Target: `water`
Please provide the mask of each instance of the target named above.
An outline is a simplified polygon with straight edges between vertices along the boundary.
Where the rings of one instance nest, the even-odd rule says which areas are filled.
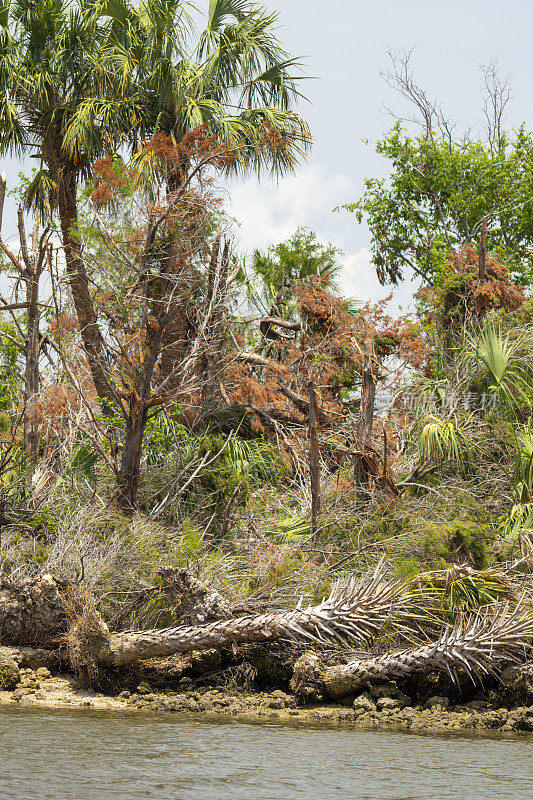
[[[0,799],[5,800],[216,800],[486,800],[529,800],[533,799],[532,739],[421,735],[348,729],[198,721],[178,716],[53,710],[0,708]]]

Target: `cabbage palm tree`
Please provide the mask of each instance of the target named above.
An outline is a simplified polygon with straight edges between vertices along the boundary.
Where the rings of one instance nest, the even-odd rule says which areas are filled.
[[[478,333],[469,337],[466,360],[473,368],[473,377],[481,390],[487,392],[501,409],[508,411],[515,411],[521,406],[531,406],[531,367],[524,357],[525,351],[530,350],[529,335],[518,332],[513,336],[504,332],[489,318]]]
[[[276,16],[250,0],[210,0],[204,29],[198,34],[190,13],[190,5],[179,0],[146,0],[137,7],[116,2],[123,10],[114,14],[123,26],[121,36],[107,47],[107,57],[115,72],[121,74],[124,88],[134,83],[139,111],[137,133],[142,142],[157,132],[167,133],[177,145],[187,133],[202,125],[220,141],[233,144],[239,149],[235,169],[254,166],[257,170],[267,166],[279,173],[291,169],[310,144],[307,126],[289,107],[299,96],[295,72],[299,64],[288,56],[275,35]],[[275,151],[255,147],[264,135],[264,124],[286,138],[286,147]],[[91,110],[90,103],[79,109],[80,122]]]
[[[122,6],[123,17],[114,12],[123,24],[123,37],[107,49],[108,65],[124,80],[124,92],[133,84],[140,113],[132,139],[136,149],[156,133],[165,133],[176,146],[192,131],[205,124],[207,133],[234,147],[235,159],[227,169],[234,172],[253,169],[258,172],[267,168],[278,175],[293,168],[311,143],[306,123],[289,108],[299,95],[296,76],[297,62],[289,58],[275,36],[276,16],[250,0],[211,0],[203,28],[199,34],[189,14],[189,4],[174,0],[146,0],[138,7]],[[161,369],[164,374],[170,374],[183,359],[186,346],[187,308],[178,293],[164,335]],[[135,157],[136,163],[151,169],[151,150],[140,148]],[[180,181],[180,170],[167,176],[167,187],[172,196]],[[87,121],[90,126],[91,104],[87,103],[79,109],[79,122]],[[187,163],[181,173],[187,174]]]
[[[107,370],[105,347],[91,295],[90,283],[76,231],[78,218],[77,187],[89,174],[94,159],[128,141],[136,147],[157,132],[166,132],[177,144],[185,133],[203,124],[217,137],[240,147],[236,166],[262,168],[267,162],[276,170],[290,169],[310,142],[305,124],[288,107],[297,94],[295,79],[291,75],[295,62],[287,58],[274,35],[275,16],[247,0],[211,0],[206,26],[198,38],[194,38],[189,4],[180,0],[147,0],[138,6],[126,0],[7,0],[0,10],[0,153],[33,154],[39,161],[39,170],[27,193],[30,201],[45,196],[59,214],[68,277],[85,350],[98,396],[113,403],[117,397]],[[254,147],[264,134],[264,122],[287,137],[287,146],[274,152]]]
[[[86,354],[98,395],[112,401],[114,393],[105,368],[105,349],[92,301],[89,282],[76,233],[77,221],[77,190],[79,181],[89,176],[91,163],[106,149],[112,149],[128,125],[129,103],[118,97],[113,76],[100,65],[99,56],[105,44],[113,39],[116,23],[112,18],[100,19],[91,0],[77,4],[64,0],[7,0],[0,10],[0,154],[30,155],[38,160],[37,174],[29,186],[27,200],[32,203],[47,202],[59,215],[68,277]],[[89,99],[96,104],[89,133],[75,124],[78,110]]]

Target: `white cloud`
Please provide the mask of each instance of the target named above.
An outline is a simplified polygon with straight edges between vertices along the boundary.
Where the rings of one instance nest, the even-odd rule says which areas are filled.
[[[294,175],[282,179],[277,183],[264,180],[260,183],[254,178],[232,184],[229,190],[227,212],[236,219],[235,234],[238,245],[244,252],[257,248],[264,249],[288,238],[300,227],[307,227],[315,231],[319,239],[325,243],[331,242],[345,253],[341,258],[343,270],[339,281],[346,295],[365,301],[385,297],[390,292],[379,284],[371,262],[369,247],[361,247],[354,251],[355,223],[353,218],[343,214],[334,214],[332,209],[347,202],[355,196],[355,187],[350,177],[343,173],[329,173],[325,168],[307,164]]]
[[[327,241],[332,238],[327,231],[332,227],[333,207],[348,201],[354,195],[353,181],[345,174],[328,174],[325,169],[308,165],[294,175],[285,177],[276,182],[263,180],[260,184],[254,177],[231,185],[227,211],[237,219],[236,236],[242,249],[264,248],[290,237],[298,227],[308,227],[316,231],[319,237]]]
[[[343,271],[341,275],[340,283],[347,296],[353,297],[365,301],[383,295],[383,290],[376,278],[375,270],[370,261],[370,252],[368,248],[362,248],[354,253],[345,255],[342,259],[343,267]]]

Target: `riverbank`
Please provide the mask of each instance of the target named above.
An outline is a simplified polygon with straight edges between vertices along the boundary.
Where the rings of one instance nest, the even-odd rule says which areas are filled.
[[[462,706],[451,706],[445,697],[433,697],[424,705],[405,705],[406,701],[386,695],[395,694],[384,687],[372,687],[374,693],[363,692],[348,705],[328,705],[298,706],[295,697],[280,690],[270,692],[228,691],[208,687],[185,691],[154,692],[147,683],[141,683],[135,692],[124,691],[115,697],[82,688],[73,675],[66,673],[52,675],[45,666],[33,670],[28,668],[20,670],[20,680],[12,691],[0,691],[0,704],[36,707],[107,711],[150,711],[187,714],[205,718],[209,717],[232,718],[238,720],[353,726],[365,728],[383,728],[419,731],[490,731],[504,734],[515,733],[530,735],[533,731],[533,705],[512,708],[492,707],[486,701],[474,701]]]

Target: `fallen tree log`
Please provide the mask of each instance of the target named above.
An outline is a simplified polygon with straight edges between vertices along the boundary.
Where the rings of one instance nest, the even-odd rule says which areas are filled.
[[[356,660],[322,669],[318,658],[315,654],[305,653],[295,665],[292,687],[296,694],[312,696],[314,686],[317,695],[335,699],[352,694],[365,687],[369,683],[378,683],[395,678],[405,678],[412,674],[437,670],[446,672],[455,683],[457,679],[457,670],[461,670],[474,682],[481,682],[483,674],[496,676],[506,665],[523,663],[526,659],[526,652],[533,634],[533,617],[530,612],[519,606],[512,611],[508,604],[497,604],[459,618],[454,626],[446,628],[437,640],[419,647]]]
[[[368,641],[378,632],[389,615],[401,591],[400,584],[384,581],[381,564],[373,574],[360,580],[350,579],[344,587],[336,584],[329,597],[316,606],[285,611],[251,615],[194,626],[179,626],[165,629],[110,632],[96,609],[92,595],[82,594],[73,600],[71,615],[73,621],[67,637],[71,663],[86,680],[93,683],[102,669],[128,666],[141,660],[198,650],[224,647],[247,643],[270,642],[280,639],[321,642],[332,641],[344,644],[350,641]]]

